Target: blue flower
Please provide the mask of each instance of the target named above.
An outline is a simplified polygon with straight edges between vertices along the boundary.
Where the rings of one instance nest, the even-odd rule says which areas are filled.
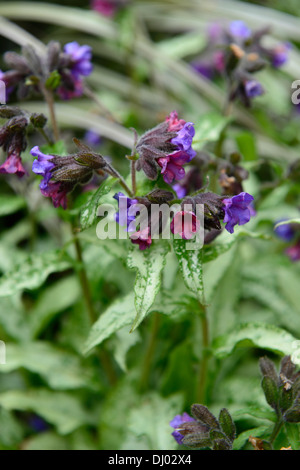
[[[253,98],[262,95],[264,92],[264,90],[261,84],[256,80],[247,80],[244,85],[245,89],[245,92],[248,98]]]
[[[92,55],[92,50],[90,46],[85,45],[81,46],[75,41],[74,42],[68,43],[64,46],[64,52],[71,57],[72,63],[71,71],[75,79],[82,75],[83,76],[88,76],[92,72],[93,68],[91,61]]]
[[[126,226],[128,232],[128,229],[131,222],[135,220],[136,215],[129,215],[129,211],[130,207],[136,204],[138,204],[138,200],[129,198],[126,196],[121,192],[117,193],[112,197],[118,201],[119,211],[115,214],[115,218],[116,222],[122,226]],[[124,200],[124,205],[120,206],[120,200]],[[122,210],[123,207],[126,210]]]
[[[271,52],[272,63],[273,67],[278,68],[279,68],[287,62],[290,49],[293,47],[290,43],[287,42],[285,43],[280,44],[274,48]]]
[[[225,216],[223,222],[226,223],[225,229],[230,233],[234,233],[234,225],[243,225],[249,222],[251,217],[253,214],[253,209],[251,206],[254,199],[251,195],[245,192],[241,193],[230,198],[227,198],[223,200]]]
[[[241,20],[237,20],[230,23],[229,30],[232,36],[237,39],[241,39],[245,40],[249,38],[250,38],[252,33],[250,28],[242,21]]]

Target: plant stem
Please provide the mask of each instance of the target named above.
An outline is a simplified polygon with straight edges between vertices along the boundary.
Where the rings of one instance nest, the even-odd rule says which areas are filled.
[[[89,318],[91,325],[97,320],[97,316],[94,307],[89,285],[89,283],[84,263],[82,252],[82,248],[79,240],[76,236],[74,239],[74,244],[76,252],[76,256],[77,260],[80,265],[79,267],[78,274],[82,290],[83,295],[89,316]],[[99,349],[99,359],[102,365],[108,380],[111,386],[112,386],[116,383],[117,379],[109,354],[103,349]]]
[[[205,306],[200,304],[202,312],[201,322],[203,343],[202,344],[202,360],[199,368],[199,372],[197,380],[196,389],[196,395],[197,403],[205,404],[206,400],[206,386],[207,380],[208,362],[209,356],[208,358],[209,338],[209,329],[207,316],[207,312]]]
[[[140,382],[140,393],[147,389],[149,381],[149,377],[156,343],[157,337],[157,333],[159,328],[160,318],[159,314],[157,312],[153,314],[153,319],[151,331],[148,345],[144,360]]]
[[[106,168],[105,166],[105,171],[112,176],[118,179],[120,184],[124,189],[130,197],[134,197],[132,196],[134,195],[132,191],[128,186],[123,178],[118,172],[118,171],[114,169],[111,165],[107,164]]]
[[[45,99],[48,106],[50,117],[51,122],[55,141],[58,141],[60,137],[59,134],[59,130],[56,117],[54,104],[54,100],[52,91],[48,90],[43,84],[40,87]]]
[[[136,173],[135,166],[136,162],[133,160],[131,162],[131,173],[132,189],[133,195],[137,194],[136,193]]]
[[[272,445],[280,431],[283,424],[283,422],[282,418],[279,418],[277,422],[275,423],[271,437],[269,442],[270,442]]]
[[[89,315],[90,321],[93,324],[97,320],[97,316],[94,308],[90,290],[89,283],[84,263],[82,254],[82,250],[80,242],[76,236],[74,239],[74,244],[76,252],[76,257],[79,264],[80,264],[78,272],[79,277],[83,295]]]

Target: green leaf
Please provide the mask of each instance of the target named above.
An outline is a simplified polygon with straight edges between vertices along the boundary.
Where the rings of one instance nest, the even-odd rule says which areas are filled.
[[[176,254],[186,287],[196,296],[200,303],[204,304],[203,268],[202,264],[203,250],[201,249],[196,249],[188,250],[186,246],[186,240],[178,239],[174,239],[173,245],[175,253]]]
[[[51,154],[63,156],[67,155],[67,151],[65,142],[63,140],[59,140],[53,144],[46,144],[41,147],[41,150],[43,153],[53,155]]]
[[[123,443],[122,450],[134,449],[153,450],[172,450],[177,448],[177,444],[171,434],[173,430],[170,426],[169,423],[182,407],[182,397],[179,395],[173,395],[166,398],[160,397],[156,392],[145,397],[142,397],[141,401],[131,408],[129,412],[129,421],[127,431],[127,437],[125,443]]]
[[[251,436],[254,437],[260,437],[258,438],[264,437],[268,435],[270,431],[270,426],[258,426],[260,427],[253,428],[243,432],[236,438],[233,444],[233,450],[243,450],[242,448],[247,442]]]
[[[25,201],[22,197],[18,196],[0,195],[0,217],[8,215],[16,212],[22,209],[26,206],[26,202]]]
[[[193,147],[195,150],[199,150],[208,142],[212,142],[218,140],[222,132],[226,127],[231,120],[231,118],[225,117],[217,113],[208,113],[200,118],[200,123],[195,126],[195,135],[193,139]]]
[[[17,449],[19,444],[23,437],[24,432],[23,431],[21,425],[13,415],[12,413],[2,408],[0,410],[0,451],[5,449],[10,450]]]
[[[110,177],[105,180],[95,192],[86,204],[81,208],[80,218],[81,230],[85,230],[92,226],[96,222],[97,218],[97,210],[100,202],[103,197],[110,192],[113,186],[118,180],[112,177]]]
[[[73,395],[62,392],[55,392],[44,389],[37,389],[35,390],[13,390],[0,394],[0,404],[4,409],[9,410],[31,411],[36,413],[48,422],[56,427],[59,433],[63,435],[71,432],[83,425],[95,424],[95,417],[93,417],[92,412],[88,413],[82,406],[79,400]]]
[[[160,241],[159,243],[155,244],[148,250],[139,250],[136,246],[132,246],[128,256],[127,265],[128,263],[129,268],[136,269],[137,273],[134,287],[136,315],[131,330],[132,332],[141,323],[146,316],[153,303],[161,285],[161,274],[166,262],[166,256],[169,250],[169,245]]]
[[[29,320],[32,337],[37,337],[53,319],[58,314],[74,304],[81,296],[81,289],[78,280],[75,276],[71,276],[61,279],[52,285],[44,289],[32,308]]]
[[[221,358],[225,357],[231,354],[236,347],[258,347],[258,348],[270,350],[281,355],[287,355],[291,354],[292,343],[297,339],[286,331],[271,324],[257,323],[247,323],[245,324],[240,324],[237,328],[233,329],[230,333],[222,336],[215,339],[213,346],[214,353],[216,357]]]
[[[8,373],[23,368],[39,375],[54,389],[61,390],[95,386],[91,381],[91,372],[86,364],[81,364],[79,358],[73,354],[65,351],[44,341],[37,341],[18,344],[6,343],[6,349],[7,363],[0,366],[0,373]]]
[[[114,333],[122,328],[132,324],[135,316],[134,300],[134,296],[131,291],[126,297],[119,298],[109,306],[105,312],[104,311],[92,327],[89,335],[83,350],[83,354],[87,354],[91,349],[100,344]]]
[[[41,286],[50,274],[56,272],[60,272],[68,269],[72,266],[69,260],[68,262],[60,250],[53,250],[55,251],[40,253],[35,253],[27,257],[20,265],[16,265],[12,270],[4,274],[0,279],[0,297],[11,295],[26,289],[35,289]]]

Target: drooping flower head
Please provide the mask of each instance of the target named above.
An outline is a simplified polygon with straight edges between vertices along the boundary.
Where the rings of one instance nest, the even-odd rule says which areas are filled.
[[[243,225],[249,222],[254,212],[252,205],[254,198],[249,193],[243,192],[238,195],[236,195],[231,198],[223,199],[223,201],[225,216],[223,222],[226,223],[225,229],[230,233],[234,233],[234,225]]]
[[[136,148],[140,158],[137,162],[136,167],[139,172],[142,168],[148,178],[154,181],[157,177],[159,167],[165,183],[171,184],[174,180],[181,180],[185,175],[184,165],[190,162],[197,153],[192,148],[192,142],[195,132],[193,123],[184,121],[183,119],[179,119],[176,111],[173,111],[164,122],[144,134],[138,141]]]
[[[27,148],[26,129],[28,125],[28,118],[21,114],[12,117],[4,124],[0,130],[0,145],[7,154],[7,158],[4,163],[0,167],[0,174],[15,174],[20,177],[24,175],[26,172],[22,164],[21,153]]]
[[[77,154],[65,156],[51,155],[44,154],[36,145],[31,151],[31,155],[38,158],[33,162],[32,171],[36,174],[41,175],[43,178],[40,184],[40,190],[43,195],[52,199],[54,207],[62,206],[65,210],[67,206],[67,194],[71,192],[77,184],[87,184],[93,175],[93,170],[105,169],[106,163],[102,156],[96,154],[86,146],[75,139],[74,140],[80,151]]]

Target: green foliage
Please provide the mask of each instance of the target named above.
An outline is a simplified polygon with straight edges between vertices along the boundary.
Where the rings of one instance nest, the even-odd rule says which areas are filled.
[[[22,88],[9,97],[9,108],[1,104],[1,130],[8,113],[15,115],[18,106],[29,120],[27,142],[22,148],[22,159],[28,173],[21,178],[1,173],[0,216],[0,450],[182,450],[171,434],[174,430],[169,422],[186,411],[196,420],[182,425],[183,444],[192,449],[237,450],[289,448],[300,451],[300,383],[297,370],[300,363],[300,261],[291,261],[286,250],[299,242],[299,157],[300,153],[299,116],[290,100],[291,83],[300,72],[300,24],[298,7],[293,0],[263,7],[256,2],[215,1],[212,9],[200,1],[187,5],[179,1],[126,2],[110,19],[90,9],[88,2],[1,2],[0,7],[1,58],[9,47],[19,54],[22,45],[29,44],[42,54],[50,37],[64,44],[73,41],[92,46],[94,72],[84,81],[84,96],[62,101],[55,91],[64,78],[46,62],[49,71],[45,84],[48,109],[37,87],[27,97]],[[141,157],[135,152],[135,139],[164,120],[172,110],[196,126],[193,147],[198,153],[196,163],[202,186],[191,191],[208,191],[224,196],[225,186],[241,174],[249,174],[241,183],[243,191],[253,194],[256,214],[244,228],[236,225],[233,234],[228,233],[220,216],[222,231],[208,243],[189,250],[189,239],[153,240],[149,249],[141,250],[128,239],[101,239],[97,236],[98,208],[102,203],[117,207],[113,194],[120,191],[141,199],[156,189],[170,191],[176,198],[174,187],[163,181],[162,175],[151,181],[142,170],[133,175],[129,171],[132,159]],[[238,103],[228,107],[227,85],[221,76],[208,81],[190,65],[203,54],[208,59],[207,27],[221,19],[226,23],[240,18],[254,29],[270,25],[269,44],[293,41],[290,59],[281,70],[269,69],[257,75],[267,91],[247,108]],[[74,155],[74,137],[85,142],[87,129],[100,134],[101,144],[95,144],[95,154],[113,165],[104,179],[102,169],[95,169],[93,178],[77,185],[68,195],[68,209],[56,208],[39,191],[40,178],[33,174],[31,148],[38,144],[43,153],[60,157]],[[278,229],[293,229],[295,238],[287,242],[276,235]],[[32,114],[48,116],[44,127],[35,126]],[[43,420],[44,430],[34,426],[34,419]],[[1,166],[8,150],[1,144]],[[55,139],[54,116],[59,128],[59,139]],[[26,19],[26,30],[13,22]],[[1,71],[8,65],[1,59]],[[193,163],[185,166],[187,175]],[[5,346],[5,365],[1,355]],[[239,165],[230,166],[236,157]]]

